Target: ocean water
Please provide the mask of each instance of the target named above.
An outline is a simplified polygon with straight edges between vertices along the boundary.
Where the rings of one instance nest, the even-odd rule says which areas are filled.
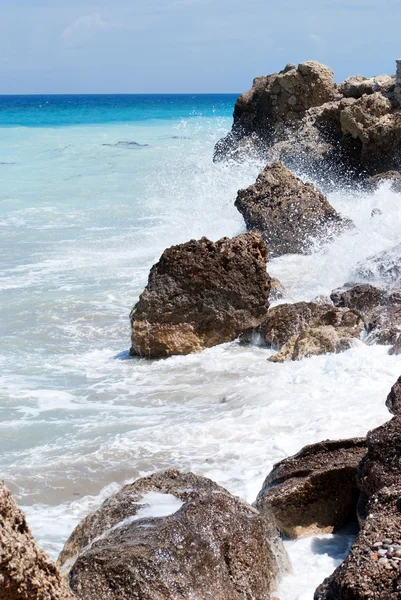
[[[359,345],[342,354],[317,357],[294,363],[274,364],[266,361],[273,351],[255,346],[243,347],[234,342],[195,355],[152,361],[130,358],[129,312],[146,284],[149,269],[169,245],[205,235],[214,240],[244,232],[244,221],[234,206],[237,190],[252,183],[263,165],[254,162],[213,164],[213,144],[229,130],[235,96],[196,96],[0,97],[0,265],[0,429],[1,475],[25,511],[38,542],[55,558],[77,522],[126,482],[160,469],[175,467],[206,475],[252,503],[272,465],[307,444],[326,439],[361,435],[390,418],[383,402],[401,370],[401,357],[387,355],[388,347]],[[354,278],[357,261],[399,243],[401,228],[401,198],[384,185],[373,195],[361,195],[356,189],[338,190],[328,198],[335,207],[355,222],[357,228],[309,256],[290,255],[269,261],[269,270],[286,288],[289,301],[310,300]],[[312,600],[314,588],[341,562],[354,536],[348,529],[341,534],[286,542],[294,570],[283,580],[276,595],[282,600]],[[377,206],[383,213],[373,218],[370,213]]]

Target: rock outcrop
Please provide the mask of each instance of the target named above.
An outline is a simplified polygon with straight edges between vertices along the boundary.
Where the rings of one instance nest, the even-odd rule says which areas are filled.
[[[395,344],[394,348],[389,351],[393,354],[398,353],[399,341],[401,330],[401,290],[374,286],[369,284],[346,284],[343,288],[339,288],[331,293],[331,299],[336,307],[347,307],[360,313],[364,320],[367,333],[366,343],[370,344],[372,343],[387,344]]]
[[[359,463],[366,452],[365,439],[351,439],[336,441],[326,441],[304,447],[299,453],[276,464],[266,479],[256,501],[255,505],[261,513],[273,514],[277,524],[283,533],[290,538],[296,538],[325,533],[330,533],[340,528],[350,521],[355,519],[359,491],[356,482],[356,475]]]
[[[234,122],[231,132],[215,146],[215,160],[240,156],[244,152],[255,151],[267,159],[284,160],[289,165],[295,164],[305,169],[338,170],[345,173],[351,170],[357,175],[372,175],[391,170],[398,170],[400,166],[401,132],[400,94],[393,77],[382,75],[368,79],[358,76],[349,78],[339,85],[334,84],[332,71],[324,65],[312,61],[298,65],[289,65],[281,72],[256,78],[250,91],[239,97],[234,110]]]
[[[286,360],[298,360],[310,356],[332,352],[340,352],[353,346],[359,338],[364,327],[363,320],[357,311],[346,308],[337,308],[327,304],[308,302],[301,302],[292,304],[281,304],[268,310],[266,322],[262,329],[266,343],[273,347],[282,346],[280,352],[268,359],[273,362],[282,362]]]
[[[279,575],[279,562],[285,563],[285,554],[274,523],[270,515],[263,515],[209,480],[189,474],[185,475],[174,470],[137,481],[126,487],[104,504],[98,512],[88,518],[73,536],[64,556],[68,557],[78,549],[80,552],[70,572],[71,587],[79,597],[88,600],[130,599],[155,600],[186,600],[190,598],[224,600],[268,600]],[[152,506],[144,507],[155,494],[166,497],[171,504],[171,495],[181,500],[181,507],[174,506],[171,512],[158,517]],[[143,504],[138,511],[138,502]]]
[[[56,566],[37,545],[26,522],[25,516],[15,503],[10,492],[0,482],[0,594],[1,600],[73,600],[73,595],[62,578]]]
[[[278,162],[268,165],[259,175],[255,184],[244,190],[239,190],[235,204],[243,216],[248,230],[261,232],[270,252],[275,256],[290,253],[308,253],[317,241],[326,241],[352,225],[350,221],[342,218],[328,202],[324,195],[320,192],[310,183],[305,183],[297,177],[282,163]]]
[[[260,234],[250,233],[240,235],[232,239],[224,238],[215,243],[203,238],[166,249],[158,263],[152,267],[147,286],[131,313],[132,335],[132,354],[147,357],[162,357],[201,351],[209,347],[236,339],[241,334],[245,334],[257,328],[264,322],[269,304],[270,279],[266,272],[267,250]]]
[[[362,278],[370,282],[388,285],[394,287],[396,286],[401,287],[401,244],[397,244],[396,246],[388,250],[379,253],[373,256],[368,258],[356,266],[355,273],[358,277]]]

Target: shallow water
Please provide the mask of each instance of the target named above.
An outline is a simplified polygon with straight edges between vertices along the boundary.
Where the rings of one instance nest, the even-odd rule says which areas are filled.
[[[17,127],[1,121],[0,164],[1,291],[0,350],[0,441],[2,476],[24,509],[39,543],[55,558],[78,521],[126,481],[168,467],[188,469],[211,478],[249,501],[253,501],[273,463],[299,450],[303,445],[326,439],[360,435],[390,418],[383,401],[400,372],[401,357],[388,356],[386,347],[360,345],[340,355],[321,356],[290,364],[267,363],[270,350],[231,343],[207,350],[201,354],[156,361],[129,358],[129,313],[146,283],[149,269],[167,246],[205,235],[214,240],[244,231],[243,220],[233,205],[237,190],[253,182],[261,164],[212,164],[213,144],[230,128],[230,102],[215,98],[197,112],[187,106],[169,112],[135,120],[125,112],[120,121],[103,116],[103,122],[81,122],[78,113],[67,118],[82,124],[52,127],[42,118],[41,126]],[[399,243],[401,224],[400,198],[385,186],[372,196],[340,191],[330,195],[331,204],[355,222],[356,229],[309,256],[286,256],[270,261],[269,272],[281,280],[291,301],[309,300],[355,278],[355,264],[372,254]],[[286,542],[293,564],[293,573],[284,579],[277,594],[281,600],[310,600],[317,585],[333,570],[345,554],[353,535],[348,530],[341,535]],[[371,209],[380,207],[382,214],[371,218]]]

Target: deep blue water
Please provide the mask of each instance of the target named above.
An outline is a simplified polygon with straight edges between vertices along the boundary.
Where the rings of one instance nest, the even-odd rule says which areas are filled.
[[[156,119],[170,120],[185,119],[196,116],[213,117],[226,117],[231,115],[237,94],[187,94],[185,95],[44,95],[0,96],[0,127],[14,127],[18,126],[33,127],[51,127],[75,125],[85,125],[106,123],[133,122]]]

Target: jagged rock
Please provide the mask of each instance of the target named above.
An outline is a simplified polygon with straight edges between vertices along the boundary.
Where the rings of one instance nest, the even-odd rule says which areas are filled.
[[[386,401],[386,405],[390,413],[398,416],[401,412],[401,375],[397,381],[392,387],[390,392],[387,397]]]
[[[26,522],[25,517],[14,501],[11,494],[0,481],[0,594],[1,600],[74,600],[74,597],[63,580],[56,566],[37,545]]]
[[[232,131],[216,145],[214,160],[219,160],[238,148],[240,140],[247,139],[250,146],[261,141],[271,140],[282,134],[286,126],[300,122],[309,108],[320,105],[334,98],[336,89],[333,80],[333,72],[326,66],[313,61],[308,61],[297,66],[288,64],[281,72],[266,76],[254,78],[252,89],[239,96],[234,109],[234,122]]]
[[[164,357],[176,354],[187,354],[201,351],[209,347],[236,339],[241,334],[245,334],[259,327],[265,321],[270,289],[270,279],[266,272],[267,250],[261,236],[255,233],[241,234],[233,239],[224,238],[215,243],[206,238],[171,247],[165,250],[159,262],[151,268],[147,286],[130,315],[132,328],[132,345],[131,354],[149,357]]]
[[[366,456],[360,465],[358,473],[358,485],[361,491],[368,497],[378,492],[381,488],[391,486],[400,481],[401,471],[401,418],[395,416],[393,419],[381,426],[369,432],[366,439],[367,451]]]
[[[270,302],[277,301],[283,299],[286,295],[286,291],[284,287],[280,281],[277,278],[271,277],[270,281],[271,287],[269,296],[269,300]]]
[[[339,85],[333,85],[330,69],[314,62],[313,72],[322,74],[313,83],[313,91],[299,104],[297,93],[290,95],[290,88],[286,89],[287,82],[297,82],[302,76],[300,64],[297,68],[293,65],[278,74],[256,78],[252,89],[238,100],[234,113],[234,122],[231,132],[215,146],[215,161],[228,157],[241,157],[251,149],[267,160],[283,160],[291,167],[323,177],[348,179],[352,176],[361,179],[384,171],[400,169],[401,163],[401,98],[394,77],[384,75],[366,79],[360,76],[351,77]]]
[[[314,600],[398,600],[401,596],[401,583],[400,570],[401,564],[396,555],[399,551],[393,547],[400,547],[401,515],[400,509],[401,487],[399,483],[389,488],[384,488],[376,495],[372,497],[367,506],[367,518],[347,558],[317,589],[314,596]],[[390,558],[381,555],[385,549],[383,545],[384,541],[390,541],[394,550],[389,554]]]
[[[122,600],[185,600],[189,598],[223,600],[268,600],[279,575],[276,551],[277,531],[273,532],[276,539],[271,543],[272,518],[266,515],[261,516],[259,512],[213,483],[205,479],[172,471],[134,483],[119,499],[126,503],[133,499],[133,516],[124,519],[95,538],[91,545],[79,555],[70,573],[71,586],[80,598],[87,600],[108,600],[113,597]],[[140,515],[135,509],[137,494],[156,487],[160,493],[168,492],[183,498],[183,505],[176,512],[162,517]],[[107,529],[110,514],[115,514],[116,497],[104,521]],[[101,528],[98,521],[95,533],[99,535]],[[124,507],[121,515],[127,515]]]
[[[379,91],[388,93],[395,83],[395,78],[384,74],[369,78],[358,75],[349,77],[339,85],[339,90],[345,97],[358,99],[367,94],[369,95]]]
[[[401,146],[401,113],[394,111],[391,101],[379,91],[369,95],[364,95],[356,102],[342,111],[340,118],[342,134],[345,138],[349,136],[358,142],[356,148],[356,153],[360,161],[369,171],[374,173],[386,170],[396,169],[400,161],[399,153]]]
[[[290,360],[294,361],[319,355],[330,353],[339,353],[354,347],[357,343],[354,329],[350,332],[349,328],[335,328],[332,325],[315,328],[308,328],[302,329],[300,333],[291,337],[289,341],[284,344],[279,352],[268,359],[271,362],[281,363]]]
[[[401,243],[388,250],[379,253],[366,259],[362,262],[358,263],[355,270],[355,275],[368,281],[383,283],[392,286],[397,286],[401,287]]]
[[[368,335],[366,339],[366,343],[392,344],[396,344],[401,332],[401,290],[380,288],[369,284],[347,284],[342,288],[338,288],[331,293],[331,299],[336,307],[347,307],[357,311],[363,316]],[[392,353],[396,353],[395,347]]]
[[[345,308],[337,308],[327,304],[319,304],[311,302],[300,302],[292,304],[282,304],[272,308],[268,311],[266,323],[263,328],[266,344],[273,346],[279,346],[288,342],[292,337],[297,335],[304,329],[313,329],[330,326],[343,332],[347,331],[351,335],[359,339],[360,333],[363,329],[363,321],[358,312]]]
[[[259,175],[255,183],[244,190],[239,190],[235,204],[243,216],[248,230],[261,232],[270,252],[275,256],[290,253],[308,253],[316,240],[326,241],[336,234],[351,226],[351,222],[342,218],[328,202],[324,195],[315,188],[312,184],[303,182],[290,171],[282,162],[269,164]]]
[[[273,514],[277,524],[286,536],[293,538],[332,532],[340,528],[355,517],[355,511],[359,493],[356,483],[356,474],[359,462],[366,452],[364,439],[353,438],[348,440],[326,441],[304,447],[299,453],[276,464],[266,479],[254,505],[263,513]]]

